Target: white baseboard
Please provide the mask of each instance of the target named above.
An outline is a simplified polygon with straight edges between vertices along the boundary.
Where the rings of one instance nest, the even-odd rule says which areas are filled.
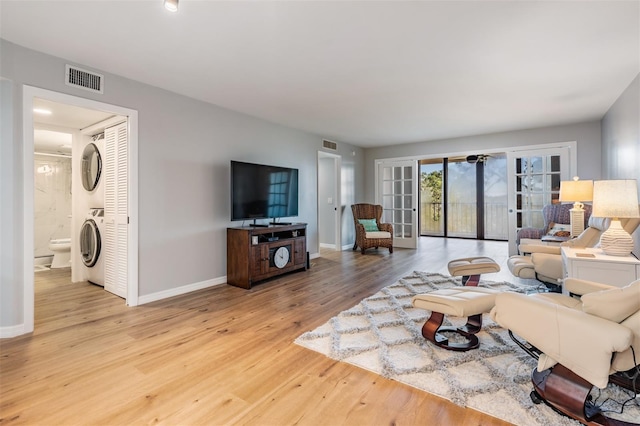
[[[319,244],[320,248],[335,249],[336,249],[336,245],[335,244],[321,243]]]
[[[227,281],[227,276],[221,277],[196,283],[190,284],[176,288],[171,289],[138,297],[138,305],[140,305],[180,295],[226,283]]]
[[[24,328],[24,324],[19,324],[19,325],[0,327],[0,338],[10,338],[25,334]]]

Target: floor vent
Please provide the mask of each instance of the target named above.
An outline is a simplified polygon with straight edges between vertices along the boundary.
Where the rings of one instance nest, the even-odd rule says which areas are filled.
[[[87,71],[70,65],[66,65],[65,82],[67,85],[91,91],[97,93],[103,93],[104,76],[99,74]]]
[[[331,141],[325,140],[323,140],[323,147],[332,150],[337,150],[337,143]]]

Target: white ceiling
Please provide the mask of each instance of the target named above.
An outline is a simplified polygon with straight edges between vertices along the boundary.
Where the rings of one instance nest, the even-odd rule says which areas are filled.
[[[327,139],[368,147],[546,126],[600,119],[640,71],[640,1],[626,1],[206,1],[180,0],[180,12],[173,14],[163,9],[162,0],[126,1],[0,1],[0,35],[11,42],[61,57],[79,66],[120,75],[270,121],[318,134]]]
[[[62,104],[42,99],[35,99],[33,103],[34,110],[33,117],[35,131],[34,132],[34,148],[36,152],[69,155],[71,154],[72,136],[72,132],[76,130],[81,130],[112,117],[113,114],[95,110]]]

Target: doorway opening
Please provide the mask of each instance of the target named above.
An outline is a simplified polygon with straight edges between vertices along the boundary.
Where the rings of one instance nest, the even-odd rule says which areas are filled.
[[[125,197],[126,195],[126,232],[120,240],[124,246],[124,259],[120,255],[118,259],[126,271],[117,271],[117,279],[125,281],[126,290],[123,296],[130,307],[138,304],[138,270],[137,255],[138,251],[137,230],[138,217],[137,200],[137,154],[138,126],[137,111],[109,104],[29,86],[24,86],[23,95],[24,175],[23,185],[24,203],[23,210],[26,218],[34,218],[34,154],[35,150],[34,135],[34,108],[37,101],[51,102],[106,113],[112,116],[126,117],[127,149],[128,154],[124,163],[127,175]],[[23,280],[24,278],[23,313],[24,334],[34,330],[34,220],[25,220],[24,227]],[[113,218],[113,226],[117,228],[122,218]],[[74,227],[71,234],[79,232]],[[122,237],[116,232],[115,237]]]
[[[341,181],[341,156],[319,151],[318,156],[317,175],[318,195],[317,206],[319,244],[320,248],[336,250],[338,251],[342,250],[341,237],[342,208]]]

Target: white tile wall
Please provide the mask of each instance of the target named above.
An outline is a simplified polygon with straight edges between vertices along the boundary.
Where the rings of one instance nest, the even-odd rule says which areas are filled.
[[[34,257],[48,256],[52,254],[48,247],[49,239],[66,238],[71,237],[71,221],[70,217],[72,213],[71,192],[71,158],[54,157],[45,155],[35,154],[34,159],[34,252]]]

